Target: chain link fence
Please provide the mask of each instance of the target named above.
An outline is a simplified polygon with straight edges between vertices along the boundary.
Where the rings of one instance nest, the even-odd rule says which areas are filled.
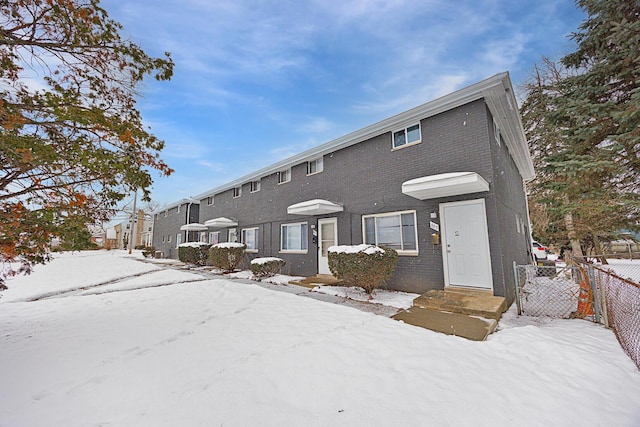
[[[588,318],[601,323],[613,330],[622,347],[640,369],[640,258],[640,254],[634,253],[627,259],[611,259],[607,255],[608,264],[594,264],[600,257],[589,258],[589,262],[572,262],[566,263],[544,262],[548,265],[513,265],[516,279],[516,304],[519,315],[560,318]]]
[[[614,331],[622,347],[640,369],[640,284],[629,279],[624,278],[604,266],[597,266],[593,265],[594,277],[602,296],[603,323]],[[636,261],[640,271],[640,259]]]
[[[569,318],[576,317],[581,290],[580,284],[583,280],[583,274],[578,266],[547,266],[521,265],[516,267],[517,285],[516,289],[518,314],[537,317]]]

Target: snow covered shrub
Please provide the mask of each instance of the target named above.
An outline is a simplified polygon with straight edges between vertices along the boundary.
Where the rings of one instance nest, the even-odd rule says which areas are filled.
[[[151,246],[146,246],[148,247],[143,247],[142,253],[145,258],[153,258],[155,255],[156,250],[155,247]]]
[[[210,261],[212,265],[226,272],[233,272],[243,260],[245,255],[246,245],[241,243],[227,242],[225,243],[220,243],[215,245],[210,248],[209,255]]]
[[[286,264],[284,260],[279,258],[273,257],[266,257],[262,258],[256,258],[251,261],[250,266],[251,271],[255,277],[271,277],[280,272],[282,267]]]
[[[374,289],[384,286],[393,273],[395,269],[397,261],[397,252],[390,248],[361,244],[363,245],[350,246],[346,245],[338,246],[333,246],[328,249],[328,257],[329,267],[333,275],[339,279],[350,285],[362,287],[368,294],[372,293]]]
[[[207,264],[208,257],[209,253],[209,249],[212,245],[202,242],[187,242],[179,245],[178,252],[178,257],[180,261],[185,263],[192,264],[199,266],[203,266]]]

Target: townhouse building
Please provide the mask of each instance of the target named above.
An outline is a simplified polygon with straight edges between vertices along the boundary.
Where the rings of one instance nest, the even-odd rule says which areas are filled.
[[[388,285],[390,289],[421,293],[431,289],[459,287],[483,290],[513,301],[515,293],[513,263],[524,264],[531,260],[529,220],[524,182],[535,176],[509,74],[505,72],[497,75],[276,163],[194,197],[192,201],[184,200],[155,215],[154,245],[168,256],[176,257],[175,243],[160,240],[174,238],[212,242],[241,241],[247,245],[247,257],[276,256],[286,260],[286,273],[303,276],[329,274],[327,249],[334,245],[369,243],[391,247],[398,251],[399,257],[396,270]]]

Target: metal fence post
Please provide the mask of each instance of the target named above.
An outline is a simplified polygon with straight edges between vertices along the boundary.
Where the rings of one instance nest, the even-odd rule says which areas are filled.
[[[516,305],[517,309],[517,314],[521,316],[522,312],[520,297],[520,280],[519,276],[518,267],[515,261],[513,263],[515,286]]]
[[[593,307],[594,305],[595,320],[597,323],[601,323],[601,304],[600,295],[598,289],[601,285],[600,283],[596,283],[596,279],[592,265],[587,265],[586,271],[587,271],[588,278],[592,291],[594,302]]]

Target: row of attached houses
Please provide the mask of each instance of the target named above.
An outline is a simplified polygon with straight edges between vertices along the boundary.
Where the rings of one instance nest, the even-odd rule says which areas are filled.
[[[177,258],[177,247],[181,242],[198,240],[213,243],[239,240],[247,245],[248,257],[276,256],[285,260],[288,274],[303,276],[329,274],[327,250],[330,246],[366,243],[388,246],[398,250],[399,258],[396,270],[388,285],[390,289],[422,293],[428,290],[459,287],[490,291],[512,302],[514,298],[513,263],[527,263],[531,259],[529,222],[524,182],[535,176],[509,74],[502,73],[289,158],[194,197],[176,202],[154,216],[153,245],[168,257]]]

